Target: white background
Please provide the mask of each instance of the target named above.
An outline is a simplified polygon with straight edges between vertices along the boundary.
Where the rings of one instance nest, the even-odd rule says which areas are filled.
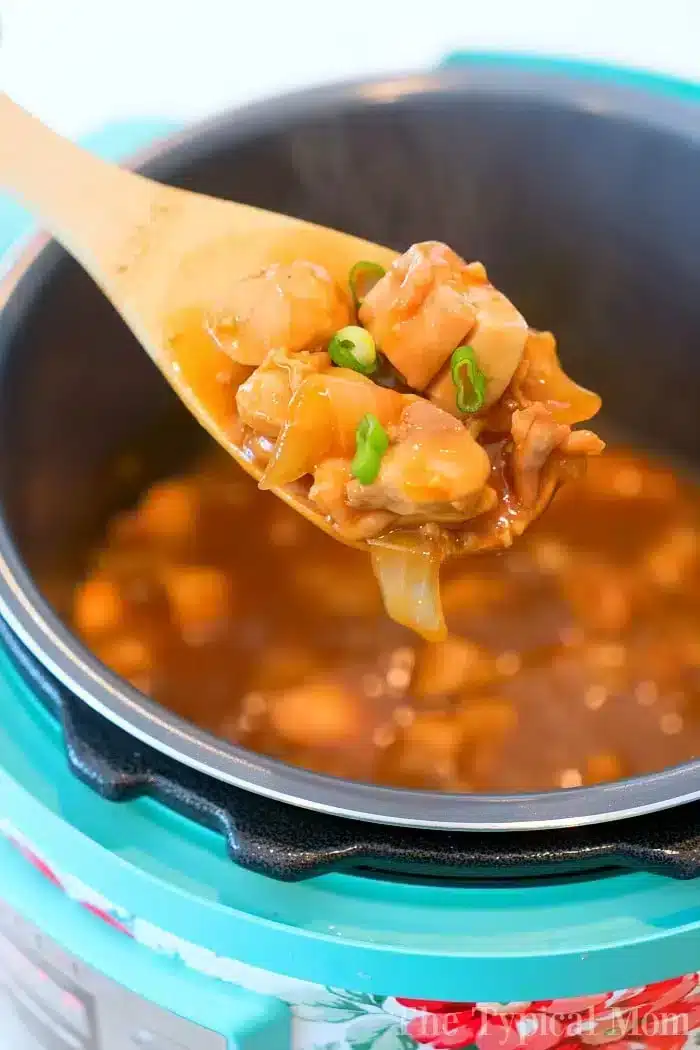
[[[654,69],[700,80],[700,0],[381,0],[92,0],[0,0],[0,86],[56,129],[73,136],[95,128],[109,119],[140,114],[190,119],[236,103],[307,84],[384,71],[403,71],[430,65],[452,49],[462,47],[514,49],[602,59]]]

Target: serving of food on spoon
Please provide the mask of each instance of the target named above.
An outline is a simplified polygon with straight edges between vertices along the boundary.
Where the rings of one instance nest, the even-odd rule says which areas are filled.
[[[563,373],[552,334],[532,330],[513,304],[491,284],[481,262],[467,262],[446,245],[432,240],[412,245],[402,254],[304,221],[166,186],[103,162],[49,130],[4,96],[0,96],[0,184],[31,209],[97,282],[189,409],[246,471],[329,534],[370,552],[389,615],[432,641],[447,634],[439,598],[439,568],[445,559],[508,546],[545,510],[559,484],[582,473],[588,456],[602,452],[603,442],[590,430],[571,428],[595,415],[602,402]]]

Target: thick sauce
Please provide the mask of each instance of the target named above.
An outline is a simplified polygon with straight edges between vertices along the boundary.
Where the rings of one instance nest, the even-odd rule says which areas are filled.
[[[700,499],[693,485],[679,480],[664,465],[613,449],[590,464],[587,477],[562,489],[546,515],[508,553],[486,554],[449,563],[443,571],[443,597],[450,633],[447,642],[428,644],[386,618],[368,557],[331,539],[237,470],[223,453],[209,453],[194,473],[153,486],[138,506],[114,519],[73,602],[75,629],[106,664],[179,714],[244,746],[325,773],[391,785],[457,791],[517,791],[575,786],[645,773],[700,754]]]

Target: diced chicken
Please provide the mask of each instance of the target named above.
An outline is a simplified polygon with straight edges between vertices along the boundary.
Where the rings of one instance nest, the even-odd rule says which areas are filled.
[[[537,501],[540,490],[541,474],[551,454],[558,449],[568,455],[582,456],[598,454],[604,447],[604,443],[594,434],[588,430],[574,431],[566,424],[556,422],[552,413],[542,403],[535,403],[531,407],[513,412],[511,429],[514,445],[512,461],[514,482],[517,495],[526,507],[533,506]]]
[[[454,251],[438,241],[415,244],[397,259],[389,270],[367,295],[359,312],[360,322],[369,330],[378,346],[411,387],[422,391],[447,361],[452,352],[472,329],[476,321],[476,313],[465,290],[472,279],[465,263]]]
[[[465,427],[452,417],[426,402],[416,399],[405,406],[397,425],[390,429],[395,439],[383,458],[378,477],[372,484],[364,485],[352,477],[350,458],[334,458],[323,461],[315,471],[309,498],[353,538],[368,538],[378,535],[393,523],[461,522],[476,516],[492,508],[496,500],[496,494],[487,484],[490,473],[490,464],[487,454]]]
[[[421,435],[426,433],[433,434],[444,432],[460,433],[467,429],[475,438],[478,434],[481,426],[475,419],[463,424],[451,415],[430,402],[417,398],[403,408],[399,424],[394,435],[396,441],[411,440],[419,440]]]
[[[592,418],[600,409],[601,399],[598,395],[580,386],[567,376],[561,367],[557,352],[555,338],[551,333],[529,330],[522,358],[511,382],[511,392],[518,405],[524,408],[536,402],[543,403],[557,423],[575,424]]]
[[[237,362],[247,365],[259,365],[271,349],[284,349],[291,353],[307,349],[324,348],[335,332],[351,322],[350,302],[323,267],[299,259],[288,265],[274,264],[260,273],[236,282],[231,289],[228,299],[226,315],[210,321],[211,334],[223,350]]]
[[[280,432],[287,418],[290,399],[307,376],[328,370],[331,362],[325,353],[313,353],[305,351],[295,354],[282,350],[275,350],[270,352],[262,363],[237,390],[236,401],[239,419],[257,433],[274,440]]]
[[[357,510],[387,510],[413,523],[426,522],[454,523],[469,520],[492,508],[496,501],[496,495],[486,484],[490,468],[487,454],[466,431],[461,435],[451,435],[449,440],[427,439],[419,444],[400,443],[390,448],[383,460],[378,479],[368,486],[354,480],[347,485],[346,498],[350,507]]]
[[[483,266],[478,263],[468,264],[447,246],[438,242],[423,242],[413,246],[400,257],[366,297],[358,315],[382,351],[413,388],[420,391],[428,389],[430,399],[449,412],[460,417],[450,366],[451,355],[458,345],[468,343],[474,351],[477,363],[486,378],[485,407],[495,403],[510,382],[522,356],[527,332],[526,321],[508,299],[489,283]]]
[[[468,293],[469,303],[475,311],[476,323],[467,340],[468,345],[472,348],[477,363],[486,380],[483,408],[491,406],[501,397],[511,380],[521,360],[527,336],[527,323],[510,301],[491,284],[485,282],[469,286]],[[449,360],[440,374],[429,387],[428,396],[435,404],[457,416],[462,415],[457,407],[456,392]]]
[[[398,439],[384,455],[377,480],[367,486],[354,479],[347,485],[346,498],[350,507],[356,510],[386,510],[410,520],[451,522],[468,520],[494,505],[495,495],[487,486],[491,468],[488,455],[466,428],[438,409],[424,402],[407,406],[396,431]]]
[[[308,376],[299,386],[289,403],[286,421],[277,441],[274,452],[263,479],[262,488],[286,484],[314,471],[327,458],[352,458],[355,452],[357,426],[365,414],[373,414],[386,428],[397,422],[407,401],[406,396],[374,384],[371,380],[351,370],[333,367],[328,373]]]
[[[239,388],[236,394],[236,401],[239,419],[258,433],[271,439],[276,439],[286,419],[291,392],[288,373],[281,369],[264,370],[264,366],[260,366]]]
[[[325,460],[315,471],[313,484],[309,492],[309,499],[314,502],[321,512],[333,520],[343,531],[345,535],[356,540],[372,538],[380,534],[391,525],[396,516],[387,510],[358,511],[351,508],[346,497],[347,485],[353,481],[350,469],[351,461],[347,459],[334,458]]]
[[[570,429],[567,425],[556,423],[551,414],[543,405],[536,404],[531,407],[513,412],[511,429],[514,445],[512,462],[515,488],[520,500],[527,506],[533,505],[536,501],[539,489],[541,471],[554,449],[560,447],[570,434]]]

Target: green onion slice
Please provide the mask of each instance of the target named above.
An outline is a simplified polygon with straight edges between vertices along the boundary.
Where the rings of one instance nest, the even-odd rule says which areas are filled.
[[[350,368],[364,375],[369,375],[375,372],[378,365],[376,345],[370,333],[360,326],[348,326],[335,333],[328,346],[328,352],[333,363],[341,367]]]
[[[451,359],[451,375],[456,391],[456,401],[459,411],[465,413],[476,413],[483,405],[485,400],[486,384],[486,377],[478,365],[473,348],[466,344],[457,348],[453,353]]]
[[[362,485],[368,485],[375,481],[378,475],[383,457],[389,447],[389,439],[387,433],[376,416],[368,413],[363,416],[356,429],[356,453],[351,465],[351,473]]]
[[[355,309],[359,309],[366,296],[374,286],[385,274],[385,269],[379,264],[369,261],[358,261],[351,269],[349,275],[349,284],[354,303]]]

